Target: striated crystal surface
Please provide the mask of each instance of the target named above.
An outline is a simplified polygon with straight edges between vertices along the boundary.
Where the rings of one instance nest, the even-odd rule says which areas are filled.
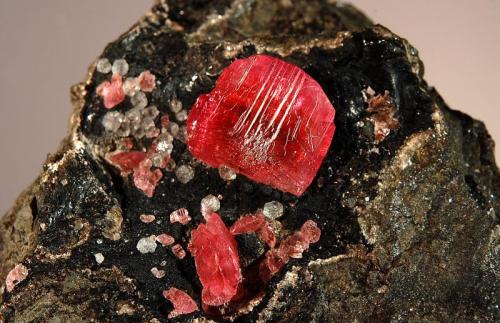
[[[237,290],[242,278],[236,240],[232,235],[220,217],[217,213],[213,213],[206,217],[206,224],[200,224],[192,233],[189,249],[195,261],[196,270],[203,288],[202,293],[202,301],[204,305],[219,306],[229,302],[236,295]]]
[[[217,81],[215,87],[209,94],[201,95],[189,113],[188,124],[188,146],[194,156],[214,167],[224,166],[229,167],[257,182],[263,183],[296,195],[301,195],[313,180],[330,145],[335,128],[334,121],[335,110],[319,84],[301,69],[296,66],[276,58],[265,55],[257,55],[242,59],[238,59],[224,70]]]

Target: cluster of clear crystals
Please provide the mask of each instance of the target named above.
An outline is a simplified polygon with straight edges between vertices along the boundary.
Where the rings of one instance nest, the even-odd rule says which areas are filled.
[[[175,98],[171,100],[169,107],[177,122],[171,122],[168,115],[160,116],[160,111],[156,106],[149,103],[146,93],[153,92],[156,86],[156,76],[147,70],[142,71],[137,77],[126,77],[130,67],[125,59],[117,59],[112,63],[105,57],[96,62],[96,71],[103,74],[112,73],[111,81],[105,80],[97,88],[97,94],[102,97],[106,108],[111,109],[128,97],[133,108],[123,111],[108,111],[101,120],[103,128],[107,134],[111,135],[116,145],[116,150],[107,154],[106,159],[121,171],[121,176],[127,176],[132,173],[135,186],[143,191],[147,196],[152,197],[156,187],[163,175],[160,169],[171,171],[176,170],[175,174],[180,183],[186,184],[194,178],[194,169],[188,165],[183,165],[177,168],[176,162],[171,158],[174,138],[186,143],[187,131],[185,124],[188,115],[181,101]],[[151,142],[151,146],[138,150],[134,150],[135,143],[142,147]]]

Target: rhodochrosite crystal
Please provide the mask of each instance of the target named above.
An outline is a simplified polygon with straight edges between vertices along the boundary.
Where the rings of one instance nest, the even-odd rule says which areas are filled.
[[[198,310],[198,307],[195,301],[186,293],[176,288],[173,287],[163,292],[163,296],[167,299],[172,303],[174,307],[173,311],[169,313],[168,317],[171,318],[184,314],[188,314]]]
[[[238,59],[225,69],[217,80],[215,88],[208,94],[200,96],[191,110],[188,119],[188,146],[194,156],[214,167],[226,166],[256,181],[296,195],[302,195],[315,176],[330,145],[335,128],[334,121],[335,110],[318,83],[297,66],[266,55],[256,55],[245,59]]]
[[[201,224],[193,231],[189,246],[189,250],[194,258],[197,272],[201,283],[203,287],[202,294],[202,302],[206,305],[215,306],[219,306],[229,302],[236,294],[242,277],[236,241],[235,239],[217,213],[213,213],[210,215],[206,216],[206,224]]]

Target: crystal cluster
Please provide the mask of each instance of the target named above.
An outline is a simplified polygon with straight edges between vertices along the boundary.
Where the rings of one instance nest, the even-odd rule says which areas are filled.
[[[382,142],[390,133],[390,132],[398,129],[400,125],[399,121],[396,116],[397,110],[392,100],[388,91],[384,91],[384,94],[375,94],[375,92],[370,86],[367,89],[363,91],[364,98],[368,105],[367,111],[371,115],[367,118],[373,125],[373,133],[376,144]]]
[[[300,68],[276,58],[264,55],[256,55],[248,58],[236,60],[222,72],[216,83],[215,88],[208,94],[199,96],[188,117],[188,146],[193,155],[213,167],[225,166],[254,180],[296,195],[301,195],[313,180],[329,148],[335,128],[334,121],[335,110],[319,84]]]
[[[266,254],[264,261],[260,264],[259,273],[262,280],[266,282],[270,280],[278,271],[286,265],[291,258],[301,258],[304,251],[308,249],[310,245],[319,241],[321,233],[320,229],[314,221],[308,220],[303,225],[300,230],[294,233],[281,242],[278,248],[269,250]]]
[[[198,307],[195,301],[186,293],[176,288],[173,287],[163,292],[163,296],[173,304],[174,310],[168,314],[168,318],[173,318],[180,315],[184,314],[188,314],[197,311]]]
[[[146,94],[154,91],[156,84],[156,76],[146,69],[136,77],[128,77],[123,81],[129,70],[128,62],[123,59],[115,60],[112,65],[107,58],[103,58],[96,63],[96,71],[105,74],[112,73],[111,81],[103,81],[97,88],[96,93],[103,98],[105,108],[111,109],[120,104],[128,95],[132,108],[124,112],[116,110],[107,112],[102,119],[102,124],[105,131],[112,135],[117,144],[117,150],[105,156],[109,162],[120,170],[122,176],[127,176],[132,172],[134,185],[145,193],[148,197],[152,197],[156,187],[163,175],[160,169],[171,171],[176,170],[176,162],[171,158],[174,138],[185,140],[185,127],[171,121],[167,114],[160,117],[160,110],[154,105],[148,105],[148,98]],[[182,183],[188,183],[194,176],[194,169],[188,165],[181,165],[175,172],[177,179]],[[170,109],[177,120],[182,123],[187,119],[187,113],[178,99],[172,99]],[[142,148],[147,141],[149,146],[146,151],[134,150],[134,140],[138,143],[142,141]],[[148,139],[154,139],[149,145]],[[156,127],[158,122],[160,127]]]

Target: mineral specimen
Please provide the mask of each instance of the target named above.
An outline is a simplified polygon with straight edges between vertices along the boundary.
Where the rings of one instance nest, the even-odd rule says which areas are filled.
[[[153,10],[101,53],[84,81],[72,88],[71,96],[74,107],[69,134],[56,153],[50,155],[38,177],[0,222],[0,322],[267,322],[498,322],[500,177],[493,155],[494,145],[482,123],[448,107],[436,91],[426,83],[417,51],[405,40],[379,25],[375,25],[350,5],[336,1],[314,0],[248,0],[186,1],[156,0]],[[207,108],[218,104],[214,96],[224,99],[213,117],[200,120],[211,132],[202,138],[219,137],[205,148],[202,154],[246,164],[245,153],[235,157],[222,143],[243,138],[253,119],[249,114],[246,124],[238,123],[240,112],[250,112],[251,105],[238,105],[228,112],[227,102],[253,102],[252,89],[260,89],[268,77],[257,77],[247,93],[236,92],[234,97],[223,96],[225,82],[237,78],[232,69],[262,59],[307,75],[317,83],[308,93],[318,93],[319,85],[335,110],[336,133],[318,169],[308,168],[315,178],[299,198],[279,187],[264,185],[225,160],[215,166],[190,154],[185,117],[205,101]],[[121,78],[124,100],[108,109],[103,102],[103,81],[113,85],[113,72]],[[282,173],[294,162],[289,138],[283,163],[265,168],[274,181],[292,183],[298,180]],[[228,228],[246,223],[243,216],[263,213],[266,222],[233,236]],[[233,125],[248,126],[239,136],[219,136],[229,128],[211,126],[234,116]],[[169,213],[181,207],[189,210],[191,221],[185,225],[169,222]],[[289,123],[283,121],[282,131],[294,133],[293,113]],[[155,214],[155,222],[142,223],[140,214]],[[307,120],[301,117],[296,141],[312,131],[299,132]],[[274,152],[282,142],[279,136],[268,152]],[[267,97],[269,102],[280,93],[276,87]],[[282,75],[273,72],[264,88],[271,89],[273,76]],[[289,82],[283,82],[281,91],[293,90]],[[264,89],[256,103],[260,106],[266,96]],[[242,152],[257,155],[240,144]]]
[[[194,156],[214,167],[224,166],[229,167],[258,182],[266,184],[300,196],[313,180],[329,148],[335,128],[333,121],[335,110],[318,83],[298,67],[276,58],[265,55],[256,55],[245,59],[236,60],[221,73],[212,92],[199,97],[189,113],[188,128],[188,146]]]

